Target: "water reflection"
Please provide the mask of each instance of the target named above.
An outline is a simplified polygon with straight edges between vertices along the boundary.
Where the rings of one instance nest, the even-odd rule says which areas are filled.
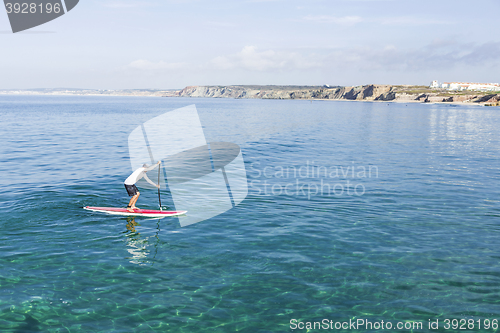
[[[141,224],[136,221],[134,217],[127,217],[126,232],[125,232],[127,239],[127,250],[131,256],[125,258],[134,264],[145,265],[153,265],[156,257],[160,240],[158,236],[160,231],[160,221],[158,218],[155,234],[146,237],[137,231],[136,227],[141,227]],[[154,247],[154,251],[152,251],[151,247]]]
[[[135,221],[135,217],[127,217],[127,224],[126,226],[127,230],[131,232],[132,233],[136,233],[136,231],[135,226],[140,225]]]

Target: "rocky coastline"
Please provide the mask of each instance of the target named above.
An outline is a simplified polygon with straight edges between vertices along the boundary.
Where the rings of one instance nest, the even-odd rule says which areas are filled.
[[[213,98],[285,99],[326,100],[380,101],[391,102],[402,102],[407,103],[411,102],[426,103],[470,103],[483,105],[496,106],[500,105],[500,93],[465,91],[452,91],[441,89],[431,89],[425,86],[397,85],[382,85],[370,84],[370,85],[346,87],[310,86],[190,86],[178,91],[170,91],[162,96],[167,97],[194,97]]]

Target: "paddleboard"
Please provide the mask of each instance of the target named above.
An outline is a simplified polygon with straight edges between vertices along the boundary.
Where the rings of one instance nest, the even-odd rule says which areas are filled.
[[[176,216],[182,215],[187,213],[187,211],[163,211],[157,210],[139,209],[135,209],[134,212],[130,212],[125,208],[103,207],[93,207],[87,206],[83,208],[89,211],[107,213],[107,214],[127,216],[136,216],[151,217],[160,218]]]

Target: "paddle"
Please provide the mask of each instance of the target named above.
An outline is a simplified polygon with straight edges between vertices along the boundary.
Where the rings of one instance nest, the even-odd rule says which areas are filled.
[[[159,204],[159,208],[161,212],[162,210],[161,198],[160,193],[160,176],[161,162],[158,166],[158,192]]]

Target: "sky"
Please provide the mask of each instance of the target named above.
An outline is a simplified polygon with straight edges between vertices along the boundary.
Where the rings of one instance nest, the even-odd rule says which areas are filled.
[[[81,0],[73,10],[55,20],[23,32],[12,34],[6,11],[0,11],[0,89],[62,88],[113,89],[176,89],[191,85],[226,85],[239,84],[276,85],[323,85],[408,84],[429,85],[431,81],[500,82],[500,39],[498,20],[500,0],[459,1],[439,0],[311,0],[305,1],[277,0]]]

